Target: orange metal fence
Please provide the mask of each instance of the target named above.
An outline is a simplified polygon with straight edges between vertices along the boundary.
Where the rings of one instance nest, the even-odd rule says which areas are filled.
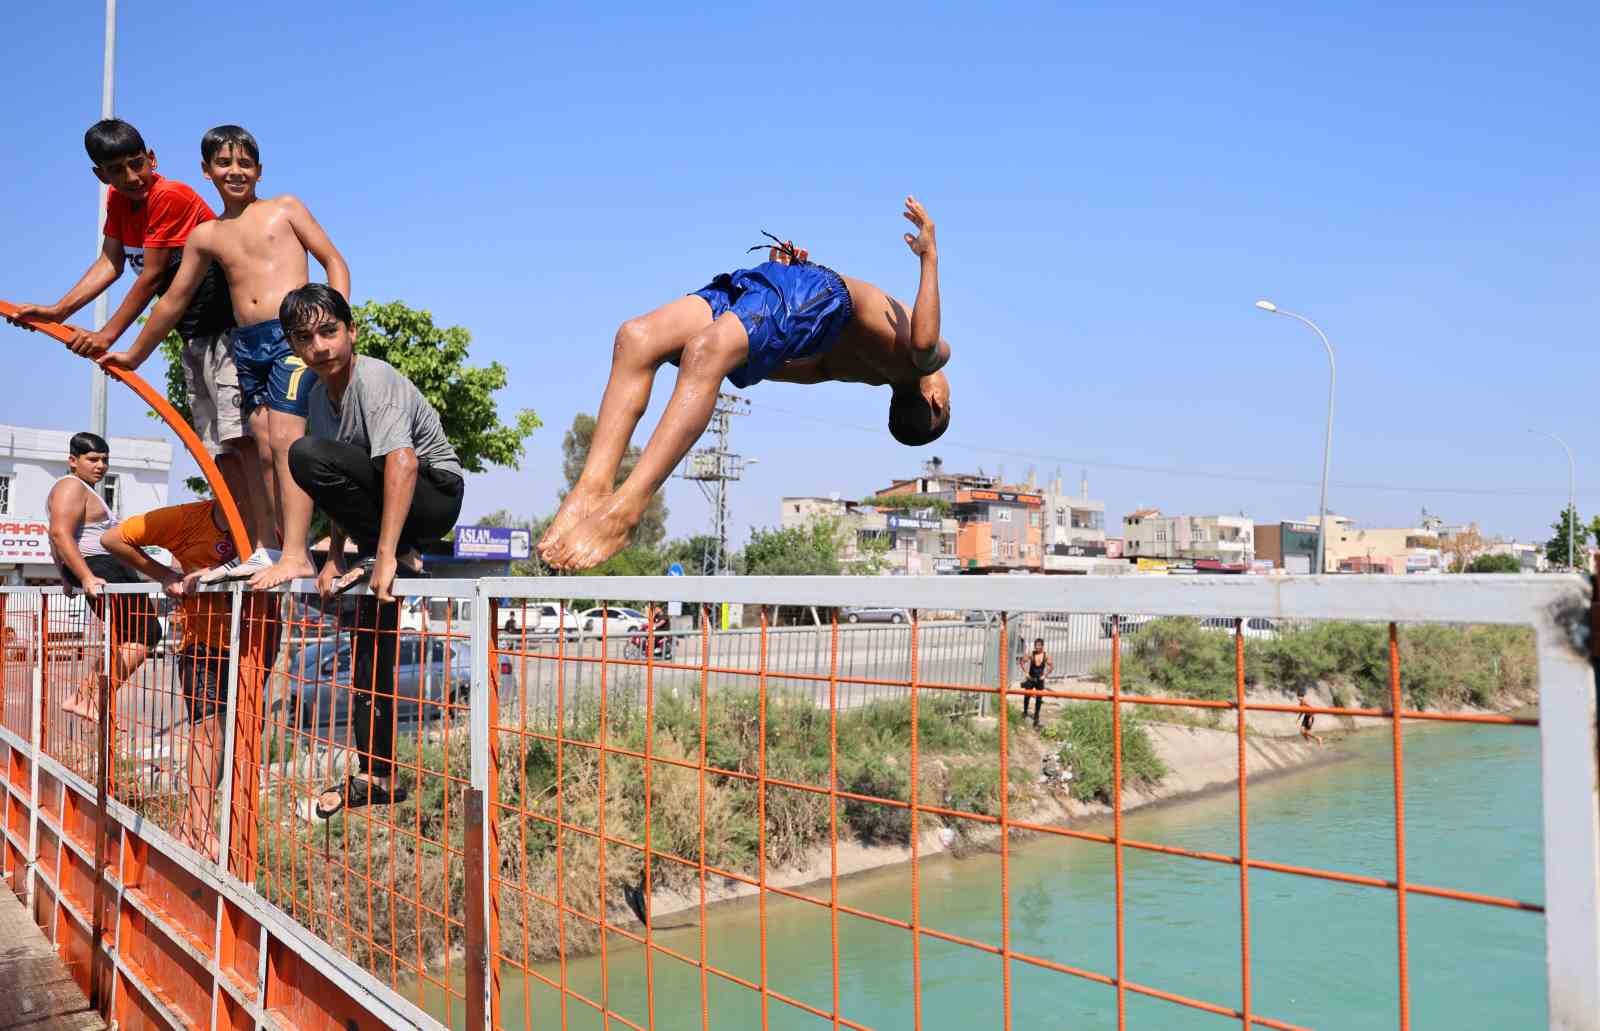
[[[1,590],[5,873],[103,1008],[129,1026],[210,1027],[949,1027],[950,970],[994,1002],[985,1019],[1005,1028],[1041,1027],[1040,999],[1098,992],[1105,1025],[1149,1026],[1155,1005],[1247,1027],[1298,1028],[1312,1024],[1258,984],[1265,959],[1255,932],[1296,904],[1294,884],[1324,883],[1389,901],[1393,964],[1377,1023],[1409,1029],[1419,982],[1410,937],[1421,898],[1542,924],[1550,1026],[1594,1028],[1600,1009],[1600,816],[1596,815],[1595,680],[1583,647],[1590,597],[1574,577],[1104,582],[609,579],[600,616],[578,617],[561,600],[574,580],[424,581],[397,607],[360,595],[326,606],[309,593],[216,595],[233,643],[226,654],[200,650],[161,596],[124,588],[107,627],[57,591]],[[1419,775],[1405,728],[1449,722],[1539,738],[1544,893],[1418,877],[1408,866],[1407,777]],[[1252,845],[1251,776],[1264,745],[1308,716],[1383,726],[1391,775],[1393,858],[1380,869]],[[1129,828],[1127,810],[1150,797],[1130,727],[1149,720],[1232,739],[1223,768],[1237,822],[1230,848]],[[1420,705],[1435,670],[1417,633],[1487,624],[1522,625],[1539,709],[1516,714]],[[1106,950],[1061,952],[1027,929],[1037,903],[1014,888],[1021,839],[1070,842],[1109,859]],[[1270,690],[1251,635],[1291,634],[1324,619],[1377,623],[1383,655],[1364,698],[1312,705]],[[1164,882],[1232,880],[1232,978],[1147,978],[1135,913],[1160,901]],[[1110,756],[1097,818],[1062,819],[1066,776],[1091,776],[1093,756],[1026,729],[1027,705],[1103,714]],[[966,846],[996,852],[996,881],[977,921],[953,924],[945,908],[950,872],[936,854]],[[378,777],[395,799],[319,818],[318,803],[359,773]],[[1171,639],[1227,647],[1203,689],[1165,677],[1182,659]],[[1025,685],[1024,647],[1048,625],[1066,677]],[[870,847],[870,860],[903,859],[887,895],[853,890],[844,880]],[[803,985],[790,970],[806,913],[827,924],[826,942],[801,959],[826,973]],[[838,604],[904,605],[908,623],[879,627],[840,625]],[[681,603],[675,631],[661,633],[626,601]],[[153,619],[165,632],[135,663],[119,654]],[[95,722],[68,714],[96,691],[108,717]],[[1130,866],[1159,860],[1169,881],[1131,880]],[[1179,616],[1177,638],[1132,612]],[[971,624],[934,616],[938,609],[994,613]],[[743,630],[726,629],[728,601],[743,605]],[[791,628],[792,605],[819,623]],[[727,930],[738,919],[754,925],[747,941]]]

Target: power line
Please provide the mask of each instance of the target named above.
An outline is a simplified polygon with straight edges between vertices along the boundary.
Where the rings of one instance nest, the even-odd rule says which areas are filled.
[[[1101,470],[1132,472],[1278,486],[1317,487],[1319,482],[1296,480],[1234,472],[1113,462],[1075,456],[1062,456],[975,444],[945,438],[940,440],[940,447],[1020,458],[1041,463],[1075,464]],[[1477,487],[1418,486],[1376,483],[1330,481],[1330,486],[1348,490],[1401,493],[1479,496],[1516,496],[1544,497],[1561,492],[1542,488],[1524,487],[1489,488]],[[880,436],[884,429],[815,415],[764,403],[764,410],[774,412],[812,422]]]

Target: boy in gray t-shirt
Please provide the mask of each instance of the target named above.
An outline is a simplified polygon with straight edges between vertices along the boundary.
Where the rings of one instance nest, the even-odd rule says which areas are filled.
[[[411,382],[382,360],[355,354],[353,316],[342,294],[315,282],[289,292],[280,306],[280,320],[289,346],[319,378],[310,391],[307,434],[291,446],[288,466],[296,482],[333,521],[328,557],[316,580],[324,599],[369,580],[372,594],[357,599],[353,653],[352,716],[361,772],[324,791],[315,808],[324,819],[344,807],[397,802],[406,797],[405,787],[391,784],[398,607],[392,588],[397,575],[422,576],[421,545],[440,539],[453,528],[463,505],[463,469],[434,409]],[[359,559],[354,568],[344,568],[345,539],[356,542]]]

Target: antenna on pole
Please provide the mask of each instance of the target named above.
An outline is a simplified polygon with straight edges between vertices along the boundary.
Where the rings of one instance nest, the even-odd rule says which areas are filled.
[[[706,436],[714,437],[714,445],[693,450],[687,454],[680,474],[682,478],[698,483],[712,509],[711,532],[712,542],[702,560],[702,572],[711,575],[720,575],[729,568],[727,541],[729,518],[727,483],[741,479],[746,461],[744,457],[731,451],[729,441],[732,417],[749,415],[750,401],[737,395],[719,392],[717,403],[706,431]]]

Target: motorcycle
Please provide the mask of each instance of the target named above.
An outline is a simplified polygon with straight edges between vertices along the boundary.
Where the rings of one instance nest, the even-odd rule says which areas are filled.
[[[660,660],[669,661],[673,658],[673,637],[658,634],[651,641],[650,649],[653,657]],[[645,657],[647,635],[643,633],[636,633],[629,636],[624,649],[624,658],[637,660]]]

